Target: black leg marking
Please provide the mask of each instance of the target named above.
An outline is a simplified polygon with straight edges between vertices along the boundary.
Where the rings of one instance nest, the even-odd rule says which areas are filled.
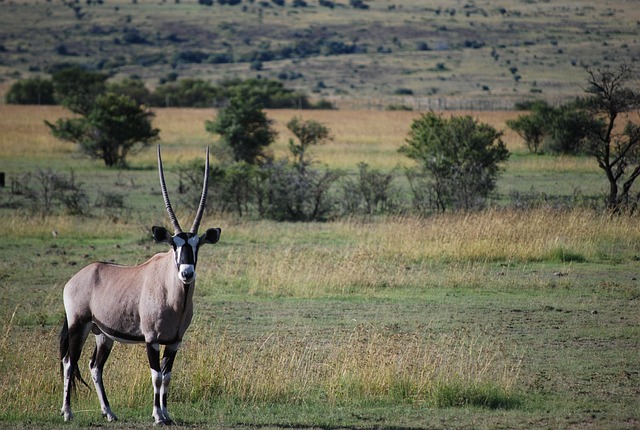
[[[165,424],[173,424],[173,422],[169,416],[167,408],[167,400],[168,390],[170,382],[172,369],[179,345],[181,345],[178,342],[177,344],[169,345],[165,347],[163,355],[161,372],[162,376],[161,403],[161,409],[163,412],[165,419]]]
[[[162,361],[162,365],[161,370],[163,375],[171,372],[177,351],[177,349],[173,349],[169,347],[165,347]]]
[[[159,344],[155,343],[147,343],[146,347],[148,359],[151,371],[152,382],[154,391],[154,403],[152,415],[156,424],[164,424],[168,421],[168,417],[164,414],[161,403],[162,382],[163,378],[161,373]]]

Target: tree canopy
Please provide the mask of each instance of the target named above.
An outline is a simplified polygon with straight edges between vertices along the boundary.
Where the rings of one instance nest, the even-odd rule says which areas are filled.
[[[441,212],[448,208],[469,210],[480,207],[488,195],[494,188],[500,170],[499,163],[508,160],[509,153],[501,138],[502,134],[489,125],[481,123],[469,116],[453,116],[447,119],[433,112],[429,112],[414,120],[405,144],[398,151],[419,163],[419,171],[431,179],[429,186],[433,193],[435,204]]]
[[[277,132],[272,127],[272,121],[267,118],[258,99],[241,87],[229,100],[229,105],[225,108],[220,109],[216,118],[205,122],[205,129],[211,133],[220,134],[224,149],[229,149],[234,161],[243,161],[249,164],[256,164],[268,157],[264,149],[276,140]]]
[[[590,95],[583,101],[586,111],[600,125],[589,130],[586,141],[587,150],[596,160],[599,166],[604,172],[609,184],[609,193],[607,197],[607,207],[614,212],[627,208],[634,210],[640,200],[640,192],[632,194],[631,189],[640,174],[640,126],[628,120],[624,127],[617,127],[617,122],[623,115],[635,112],[640,113],[640,93],[627,86],[637,78],[637,74],[630,66],[623,64],[616,70],[589,70],[586,92]]]
[[[96,97],[92,106],[87,114],[78,118],[66,119],[60,119],[54,124],[46,122],[55,137],[64,140],[78,143],[83,152],[93,158],[102,158],[107,166],[126,166],[126,156],[146,148],[158,139],[159,129],[152,127],[151,118],[155,115],[138,104],[128,96],[107,92]]]

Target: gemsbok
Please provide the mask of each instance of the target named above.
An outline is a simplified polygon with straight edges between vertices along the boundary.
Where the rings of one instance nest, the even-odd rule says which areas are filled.
[[[90,331],[95,334],[96,344],[89,366],[103,414],[110,422],[117,419],[109,406],[102,379],[103,368],[115,341],[126,343],[145,343],[154,391],[153,410],[152,414],[156,424],[173,424],[167,410],[167,394],[174,360],[184,335],[192,320],[197,258],[200,245],[217,243],[222,230],[218,228],[210,228],[201,236],[196,235],[205,209],[209,174],[209,151],[207,147],[204,180],[200,201],[192,227],[188,233],[183,232],[170,203],[166,187],[159,145],[157,153],[160,184],[165,206],[174,230],[173,236],[163,227],[153,226],[152,231],[155,241],[169,244],[173,248],[165,253],[156,254],[147,261],[137,266],[125,266],[101,262],[93,263],[83,268],[66,283],[63,294],[66,317],[60,336],[61,371],[64,383],[63,402],[61,412],[66,422],[72,418],[70,399],[75,381],[85,382],[80,375],[78,363],[84,343]],[[159,357],[161,344],[164,348],[162,362]]]

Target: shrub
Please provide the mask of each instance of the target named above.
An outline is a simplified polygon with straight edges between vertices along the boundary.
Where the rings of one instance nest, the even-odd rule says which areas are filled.
[[[543,147],[546,151],[563,154],[580,154],[583,150],[582,143],[591,130],[597,129],[597,124],[589,115],[578,107],[576,103],[571,103],[556,107],[552,107],[542,100],[526,105],[520,105],[520,107],[530,107],[531,114],[521,115],[516,120],[507,120],[506,124],[523,138],[530,152],[537,153]]]
[[[58,206],[64,207],[66,212],[71,215],[81,215],[87,213],[89,209],[89,205],[87,196],[81,184],[77,183],[72,169],[68,176],[51,169],[38,169],[35,173],[29,172],[23,175],[20,181],[22,185],[21,191],[29,203],[31,209],[45,216],[51,215]]]
[[[46,105],[52,105],[56,104],[54,96],[54,89],[52,81],[47,79],[43,79],[38,77],[18,81],[13,84],[5,95],[5,102],[8,104]]]
[[[591,130],[598,129],[600,125],[584,111],[576,108],[575,105],[567,104],[554,109],[552,119],[547,124],[548,128],[545,143],[545,148],[551,152],[562,154],[578,154],[583,153],[584,149],[583,141],[587,138]]]
[[[342,208],[342,212],[346,214],[362,214],[371,216],[377,213],[382,213],[389,212],[394,206],[391,198],[392,192],[392,182],[394,178],[394,172],[383,173],[375,169],[370,169],[366,163],[362,162],[358,164],[358,174],[355,180],[349,179],[343,182],[342,187],[342,197],[341,202]]]
[[[362,0],[349,0],[349,2],[350,6],[356,9],[360,9],[365,10],[369,9],[369,5],[368,5]]]
[[[408,88],[397,88],[394,92],[395,95],[412,95],[414,94],[413,90],[412,90]]]
[[[172,62],[175,65],[181,63],[201,63],[208,59],[209,55],[208,53],[202,51],[192,50],[183,51],[177,52],[173,55]]]
[[[168,82],[159,86],[149,99],[150,106],[173,107],[211,107],[217,105],[218,101],[225,97],[222,90],[203,80],[189,78],[187,79],[182,79],[176,82]]]
[[[260,216],[282,221],[310,221],[325,220],[333,214],[335,203],[329,191],[333,184],[340,176],[338,172],[327,169],[323,171],[311,169],[312,159],[308,153],[309,148],[313,145],[321,144],[331,139],[330,130],[320,122],[313,120],[302,121],[299,117],[295,117],[287,123],[287,127],[299,141],[290,138],[289,147],[293,160],[282,160],[265,164],[261,170],[261,184],[259,188],[259,200]]]
[[[328,219],[333,214],[335,202],[329,192],[332,185],[340,176],[338,172],[330,170],[321,171],[316,169],[307,169],[302,173],[296,165],[288,160],[284,159],[264,164],[261,169],[261,182],[258,190],[259,212],[261,217],[282,221],[320,221]]]
[[[125,79],[119,82],[108,84],[107,88],[110,92],[122,95],[125,95],[134,100],[139,104],[148,104],[151,100],[151,93],[141,79],[130,78],[129,79]]]
[[[551,110],[545,102],[529,105],[535,113],[519,116],[514,120],[507,120],[506,125],[513,130],[524,140],[527,147],[531,153],[538,153],[541,149],[541,145],[547,132],[548,123],[551,119]]]
[[[500,170],[498,164],[507,160],[509,154],[504,143],[501,139],[502,134],[489,125],[480,123],[469,116],[452,116],[449,120],[430,112],[414,120],[406,142],[399,151],[418,163],[419,173],[430,179],[429,185],[436,200],[438,210],[443,212],[446,208],[467,210],[481,208],[487,196],[493,190]]]

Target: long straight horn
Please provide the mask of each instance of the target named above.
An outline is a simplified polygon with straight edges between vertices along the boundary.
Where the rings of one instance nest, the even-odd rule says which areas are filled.
[[[203,188],[197,212],[193,224],[191,228],[190,233],[196,234],[198,230],[201,221],[206,205],[206,201],[208,189],[209,169],[209,148],[207,145],[206,155],[206,159]]]
[[[168,195],[166,187],[160,150],[160,144],[157,148],[158,166],[159,172],[160,184],[165,205],[167,212],[172,223],[174,228],[175,234],[178,234],[183,232],[179,224],[171,205]]]

